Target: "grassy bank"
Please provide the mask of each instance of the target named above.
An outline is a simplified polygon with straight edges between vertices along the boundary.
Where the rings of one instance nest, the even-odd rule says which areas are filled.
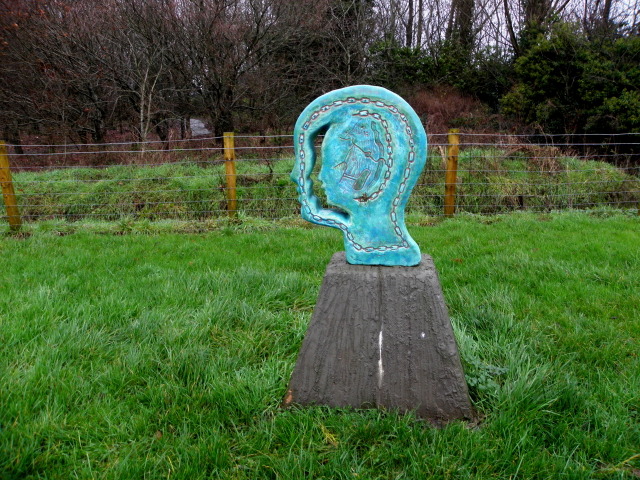
[[[479,421],[474,425],[455,423],[438,431],[411,416],[379,411],[279,408],[329,257],[342,246],[339,232],[323,228],[250,227],[229,225],[210,233],[180,234],[133,228],[130,232],[156,234],[128,235],[95,226],[62,232],[54,228],[32,229],[29,238],[4,237],[0,242],[4,265],[0,291],[0,479],[138,478],[325,479],[510,478],[633,479],[640,468],[640,221],[635,216],[571,214],[552,215],[523,214],[480,218],[464,217],[410,229],[423,250],[433,256],[441,277]]]
[[[173,163],[154,166],[125,165],[102,168],[71,168],[34,172],[19,172],[14,175],[21,213],[26,220],[49,218],[116,220],[126,218],[202,220],[226,216],[225,169],[219,161],[210,163],[202,162]],[[460,156],[458,181],[458,211],[488,214],[524,209],[547,211],[570,208],[591,208],[595,206],[612,204],[635,209],[640,198],[640,183],[637,176],[630,175],[634,170],[624,171],[604,162],[579,160],[571,157],[534,157],[520,153],[506,155],[504,151],[488,149],[466,149]],[[294,161],[290,157],[272,161],[238,160],[238,207],[242,215],[263,218],[280,218],[297,215],[299,209],[294,184],[288,178]],[[441,159],[435,151],[410,200],[408,211],[428,215],[442,214],[444,186],[444,167]]]

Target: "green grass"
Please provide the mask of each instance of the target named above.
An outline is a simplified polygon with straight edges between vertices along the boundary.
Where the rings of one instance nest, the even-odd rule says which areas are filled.
[[[336,410],[322,407],[279,409],[329,257],[343,246],[337,230],[259,223],[217,225],[214,232],[174,233],[169,223],[89,224],[52,222],[28,227],[29,235],[0,238],[3,272],[0,278],[0,479],[138,478],[223,479],[444,479],[448,478],[597,479],[634,479],[640,471],[640,218],[628,214],[602,211],[598,214],[576,213],[490,217],[463,216],[409,229],[425,252],[433,256],[440,275],[479,421],[475,424],[454,423],[439,431],[413,416],[374,410]],[[191,231],[192,224],[175,224],[177,231]]]
[[[71,168],[34,172],[17,172],[14,177],[21,214],[27,221],[50,218],[116,220],[124,218],[202,220],[225,217],[227,208],[224,164],[218,163],[170,163],[157,166],[123,165],[104,168]],[[501,150],[475,148],[462,151],[459,162],[457,210],[472,213],[492,214],[522,209],[545,211],[569,208],[588,208],[599,205],[616,205],[636,209],[640,198],[640,183],[638,178],[605,162],[580,160],[572,157],[527,157],[517,154],[507,155]],[[288,178],[294,161],[291,157],[269,162],[247,159],[238,161],[238,208],[243,215],[265,218],[284,218],[299,214],[295,185]],[[408,212],[437,216],[443,210],[444,176],[442,160],[434,150],[430,157],[430,164],[421,176],[408,205]]]

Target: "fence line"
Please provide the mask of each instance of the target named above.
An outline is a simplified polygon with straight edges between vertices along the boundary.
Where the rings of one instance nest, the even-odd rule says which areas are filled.
[[[66,148],[82,146],[134,145],[161,143],[173,143],[222,140],[225,136],[197,136],[199,137],[163,140],[158,139],[121,142],[86,143],[46,144],[27,144],[21,143],[20,146],[29,148],[34,147],[49,147]],[[490,132],[482,133],[458,132],[459,137],[471,137],[475,136],[486,137],[526,138],[530,139],[535,137],[548,138],[589,137],[614,137],[635,136],[640,135],[640,132],[614,133],[609,133],[605,134],[599,133],[553,134],[534,133],[532,134],[519,134],[509,133],[509,134]],[[246,138],[255,139],[292,138],[293,134],[278,134],[274,135],[235,135],[235,139],[242,139]],[[448,133],[429,133],[429,137],[444,136],[448,136]],[[5,144],[10,147],[15,147],[19,145],[6,142]]]
[[[216,140],[222,140],[225,136],[197,136],[197,137],[177,139],[162,140],[158,139],[121,142],[84,143],[46,144],[27,144],[21,143],[20,146],[25,147],[49,147],[66,148],[84,146],[97,146],[120,145],[137,145],[158,143],[163,144],[189,142],[196,142]],[[290,138],[294,136],[290,134],[283,134],[281,135],[238,135],[234,138],[262,138],[266,139],[279,138]],[[15,147],[19,145],[6,142],[7,146]]]
[[[36,220],[56,218],[75,220],[86,218],[120,219],[125,218],[157,218],[200,219],[225,216],[246,215],[272,219],[300,215],[295,184],[288,179],[293,163],[293,145],[273,145],[279,139],[289,139],[291,135],[252,136],[231,135],[193,139],[215,141],[220,145],[183,148],[136,150],[106,150],[104,146],[140,144],[119,142],[99,145],[75,145],[97,147],[101,150],[53,152],[10,153],[13,174],[11,183],[18,199],[15,205],[23,219]],[[409,213],[433,215],[452,215],[457,212],[489,214],[518,210],[545,211],[558,209],[608,206],[637,209],[640,199],[640,161],[636,152],[625,155],[627,166],[619,167],[602,160],[620,160],[621,154],[600,152],[571,154],[576,147],[601,146],[600,143],[585,141],[568,145],[540,144],[516,141],[526,135],[475,134],[451,131],[446,141],[429,143],[430,162],[415,187],[408,206]],[[84,154],[94,155],[127,154],[126,163],[82,164]],[[640,145],[640,143],[619,141],[606,146],[610,149]],[[62,148],[66,145],[23,145],[23,148]],[[490,137],[491,141],[472,141],[479,136]],[[324,202],[323,190],[317,189],[316,194]],[[8,214],[2,218],[6,221],[16,216]],[[638,136],[631,133],[616,135]]]
[[[224,146],[186,148],[179,147],[140,150],[136,149],[126,150],[67,150],[52,152],[35,152],[25,153],[9,152],[8,155],[17,157],[26,156],[54,156],[77,155],[116,154],[124,153],[141,155],[151,153],[179,153],[199,151],[224,151]],[[639,146],[640,142],[619,142],[613,143],[591,142],[573,142],[569,144],[562,143],[552,144],[506,141],[489,144],[479,141],[466,141],[459,144],[466,146],[479,146],[483,147],[492,146],[496,148],[511,147],[580,147],[589,146],[593,147],[614,146]],[[288,145],[266,145],[260,146],[252,145],[235,147],[236,150],[267,150],[294,149],[294,144]],[[23,148],[61,148],[65,145],[19,145]],[[104,147],[110,145],[131,145],[129,143],[80,144],[76,146],[85,146]],[[449,147],[451,144],[447,142],[432,142],[428,144],[429,148]],[[592,155],[605,156],[612,156],[621,155],[616,153],[608,154],[597,154]],[[235,136],[235,139],[248,138],[260,138],[262,137]],[[15,149],[18,145],[5,144]],[[147,143],[161,143],[159,140]],[[130,143],[136,145],[141,143]]]
[[[90,206],[111,205],[114,203],[83,203],[73,202],[71,203],[57,203],[54,205],[58,207],[77,206]],[[210,191],[210,189],[193,189],[191,190],[163,190],[162,193],[181,192],[179,193],[200,192]],[[576,192],[570,193],[554,193],[552,197],[569,197],[573,196],[577,197],[584,196],[584,193]],[[297,196],[286,197],[284,196],[278,196],[274,197],[260,197],[260,200],[288,200],[297,199]],[[442,194],[413,194],[411,198],[434,197],[432,198],[442,197]],[[42,203],[16,203],[16,207],[37,207],[42,206]],[[484,198],[482,197],[492,198],[501,197],[497,194],[491,194],[475,193],[472,197]],[[637,190],[625,190],[615,191],[616,194],[634,194],[639,192]],[[169,202],[163,202],[176,204],[181,203],[197,203],[202,201],[190,201],[176,200]],[[533,194],[518,194],[517,197],[534,198],[539,197],[539,195]],[[87,193],[81,192],[71,192],[70,195],[88,195]],[[256,187],[236,187],[236,191],[241,190],[250,189]],[[145,204],[152,205],[158,203],[151,201],[144,201]],[[134,194],[139,192],[126,191],[127,194]],[[416,188],[426,186],[423,184],[417,184]],[[243,201],[254,200],[244,198],[238,201]],[[444,183],[434,185],[444,187]],[[157,191],[149,191],[145,193],[157,193]],[[226,187],[220,187],[220,189],[226,191]],[[38,195],[42,196],[50,194],[38,194],[33,197]],[[464,195],[460,195],[457,197],[464,197]],[[281,190],[287,187],[280,187]],[[58,193],[58,195],[63,195],[63,193]]]
[[[107,168],[129,168],[134,169],[138,168],[168,165],[202,165],[209,166],[221,164],[225,161],[217,159],[215,160],[193,160],[177,161],[154,163],[130,164],[113,164],[91,165],[56,165],[54,169],[52,166],[38,166],[18,167],[17,170],[52,170],[79,169],[77,168],[99,170]],[[619,157],[619,155],[612,154],[610,155],[566,155],[577,160],[594,160],[600,158],[610,158]],[[263,162],[267,164],[271,162],[281,161],[282,157],[263,158],[250,158],[240,159],[236,158],[235,162]],[[470,170],[458,169],[459,172],[468,171],[487,173],[494,172],[504,172],[504,169],[476,169]],[[557,158],[559,155],[549,156],[536,156],[532,158],[539,160],[549,160]],[[480,159],[485,158],[485,155],[465,155],[469,159],[476,158]],[[510,169],[509,172],[514,173],[526,173],[532,170],[514,170]],[[557,170],[536,170],[540,173],[557,173]],[[431,171],[440,172],[446,172],[446,169],[438,169],[430,167]],[[598,171],[598,169],[580,169],[584,172],[591,171]],[[624,167],[628,169],[640,168],[640,167]]]

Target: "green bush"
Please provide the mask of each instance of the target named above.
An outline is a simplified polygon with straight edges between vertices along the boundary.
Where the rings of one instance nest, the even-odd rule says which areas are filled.
[[[545,34],[539,34],[536,41],[515,63],[516,82],[511,91],[501,99],[503,113],[513,115],[525,123],[535,125],[547,133],[595,133],[602,134],[640,132],[640,38],[630,37],[591,40],[580,30],[579,26],[569,23],[557,23]]]
[[[431,87],[444,86],[453,87],[484,102],[495,110],[498,106],[500,97],[507,91],[511,83],[510,78],[512,68],[510,59],[503,51],[489,47],[478,51],[471,51],[452,41],[444,41],[430,50],[398,46],[391,42],[379,42],[371,47],[372,66],[370,82],[401,91],[414,89],[417,85]]]

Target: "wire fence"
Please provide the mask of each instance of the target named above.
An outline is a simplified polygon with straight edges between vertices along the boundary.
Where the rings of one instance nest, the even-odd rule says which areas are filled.
[[[10,146],[8,154],[17,207],[24,222],[61,218],[71,221],[94,218],[108,220],[128,218],[160,219],[165,218],[198,220],[229,216],[231,207],[230,190],[234,189],[236,200],[231,213],[243,216],[276,219],[299,216],[296,188],[289,175],[294,163],[293,139],[291,135],[245,136],[238,134],[234,148],[235,185],[230,185],[228,171],[225,167],[225,150],[219,136],[168,142],[117,142],[97,145],[89,144],[56,145],[38,144]],[[457,139],[459,153],[453,152],[451,140],[445,135],[430,135],[428,164],[415,187],[407,208],[410,222],[412,214],[435,216],[444,214],[446,173],[453,167],[447,161],[455,153],[457,165],[453,187],[455,211],[482,214],[504,213],[516,210],[547,211],[565,209],[586,209],[604,206],[637,209],[640,201],[640,160],[638,156],[639,134],[610,135],[604,144],[599,137],[582,136],[579,140],[568,144],[565,137],[547,136],[532,143],[528,136],[460,133]],[[323,192],[316,187],[316,192],[323,202]]]

